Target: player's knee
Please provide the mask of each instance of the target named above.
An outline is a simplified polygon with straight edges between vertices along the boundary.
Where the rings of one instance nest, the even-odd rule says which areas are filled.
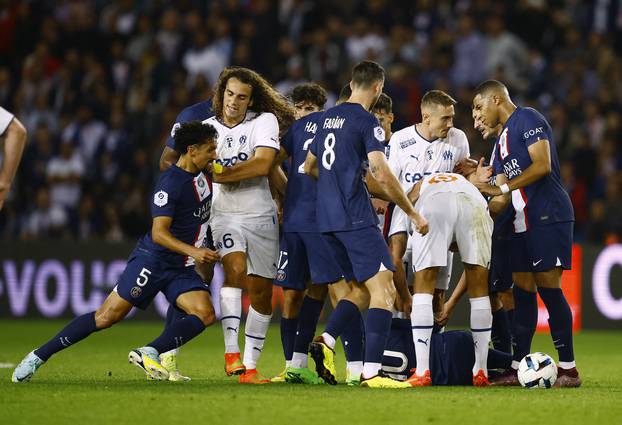
[[[195,309],[191,314],[199,318],[206,328],[216,322],[216,318],[214,310],[210,308],[200,307]]]
[[[96,312],[95,317],[95,323],[98,330],[110,328],[113,325],[121,320],[122,320],[123,316],[117,312],[108,310],[104,312]]]

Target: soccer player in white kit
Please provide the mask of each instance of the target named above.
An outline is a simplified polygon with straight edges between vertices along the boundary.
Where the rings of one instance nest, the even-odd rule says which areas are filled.
[[[413,264],[416,273],[415,290],[411,320],[417,368],[407,381],[413,386],[427,386],[432,385],[429,367],[430,340],[434,323],[432,300],[439,270],[448,265],[447,251],[452,243],[456,243],[465,269],[466,283],[471,305],[471,315],[470,324],[474,342],[475,358],[473,369],[473,386],[489,386],[487,375],[487,354],[491,336],[492,318],[490,300],[488,296],[488,268],[490,263],[493,222],[488,211],[487,202],[474,185],[461,175],[453,173],[440,173],[425,178],[415,186],[409,195],[410,200],[417,200],[415,207],[430,223],[430,232],[424,236],[412,234]]]
[[[20,121],[11,113],[0,106],[0,141],[3,145],[3,155],[2,166],[0,169],[0,210],[2,210],[5,201],[8,195],[18,166],[20,162],[27,138],[27,131]]]
[[[214,126],[219,134],[217,145],[217,163],[214,167],[214,194],[211,224],[214,243],[221,256],[226,280],[220,293],[221,321],[224,334],[225,350],[225,372],[229,375],[240,375],[239,383],[261,384],[270,382],[258,374],[256,366],[264,344],[272,313],[272,282],[276,274],[279,249],[277,212],[271,193],[267,177],[279,148],[279,130],[288,126],[294,121],[294,111],[285,98],[276,92],[260,75],[246,68],[232,67],[222,72],[216,86],[213,101],[213,109],[216,115],[203,121]],[[245,346],[243,360],[241,362],[238,336],[242,307],[242,290],[245,286],[249,291],[250,305],[245,327]]]
[[[457,102],[445,92],[438,90],[431,90],[424,95],[421,102],[422,121],[393,133],[389,145],[389,165],[407,193],[421,179],[438,172],[452,172],[458,163],[470,157],[468,139],[463,131],[453,127],[454,106]],[[404,299],[407,292],[403,261],[407,246],[409,230],[409,220],[402,210],[395,206],[388,233],[389,246],[396,271],[394,281],[402,302],[410,303],[410,299]],[[447,252],[448,264],[439,271],[437,286],[439,295],[443,295],[449,284],[453,253]],[[439,303],[439,311],[443,303]],[[408,306],[404,310],[411,310]]]

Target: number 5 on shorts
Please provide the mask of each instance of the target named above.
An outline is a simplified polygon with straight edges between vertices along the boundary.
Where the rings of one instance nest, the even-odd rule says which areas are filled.
[[[148,282],[150,274],[151,276],[151,271],[145,268],[142,268],[141,272],[140,272],[138,277],[136,279],[136,284],[141,287],[144,287]]]

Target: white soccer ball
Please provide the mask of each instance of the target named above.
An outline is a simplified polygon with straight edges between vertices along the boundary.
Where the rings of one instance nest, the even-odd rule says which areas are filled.
[[[521,361],[518,368],[518,379],[521,385],[525,388],[551,388],[556,381],[558,372],[556,364],[550,356],[544,353],[539,352],[535,352],[524,357]]]

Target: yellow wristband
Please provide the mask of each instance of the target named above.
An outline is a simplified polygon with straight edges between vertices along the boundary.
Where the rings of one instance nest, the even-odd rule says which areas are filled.
[[[224,171],[224,167],[219,163],[215,162],[214,161],[212,166],[215,174],[219,174],[222,173]]]

